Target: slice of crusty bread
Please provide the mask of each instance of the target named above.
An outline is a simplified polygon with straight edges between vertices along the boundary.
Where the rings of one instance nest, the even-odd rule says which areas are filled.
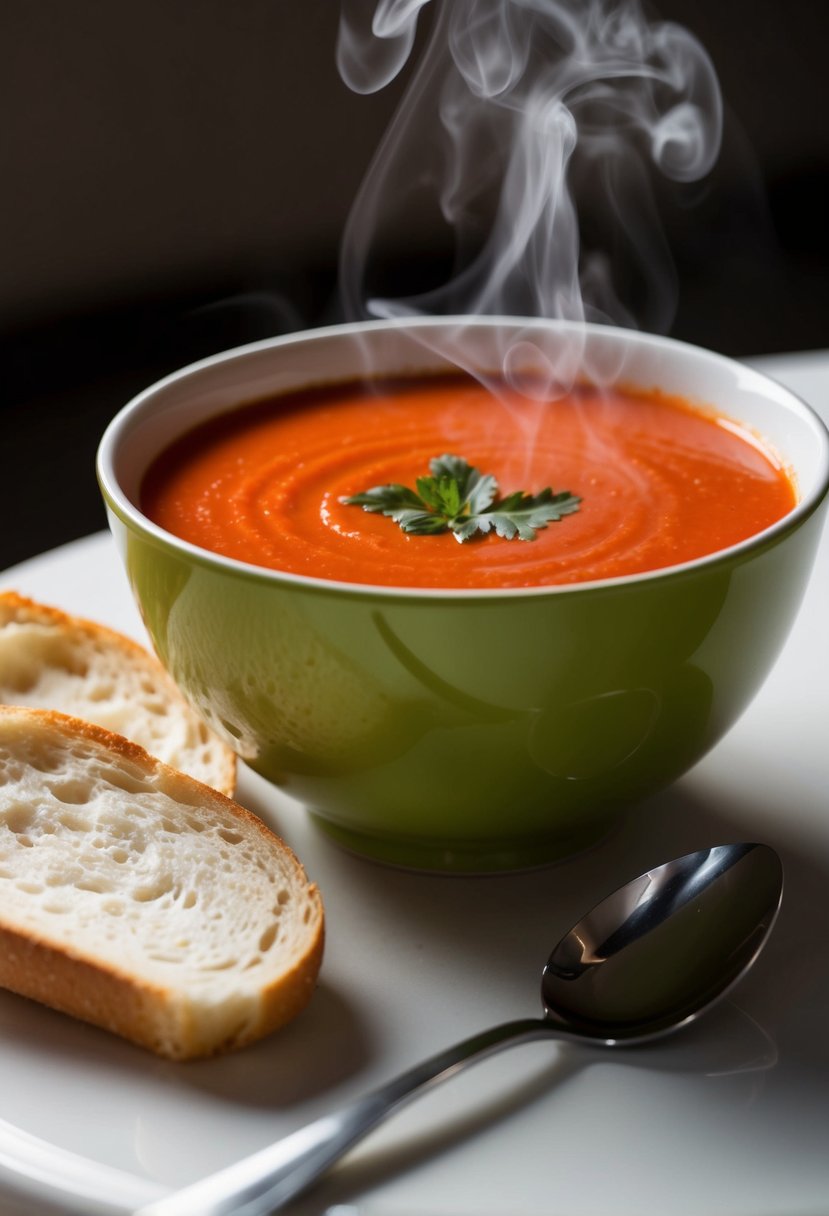
[[[0,703],[53,709],[89,721],[133,740],[158,758],[232,797],[236,780],[236,755],[214,734],[184,700],[158,661],[138,644],[116,632],[23,597],[14,592],[0,593]]]
[[[140,747],[99,727],[47,710],[0,706],[0,984],[177,1060],[209,1055],[248,1044],[293,1018],[311,998],[322,956],[324,922],[321,898],[293,853],[259,819],[219,793],[156,760]]]

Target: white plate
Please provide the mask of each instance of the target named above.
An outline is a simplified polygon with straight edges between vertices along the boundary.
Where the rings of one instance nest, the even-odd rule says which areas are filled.
[[[291,1211],[428,1216],[812,1216],[829,1207],[829,1035],[829,735],[829,651],[825,623],[829,590],[829,540],[826,535],[806,602],[784,654],[758,698],[724,742],[686,778],[636,811],[609,842],[569,864],[522,875],[481,878],[434,877],[392,871],[345,854],[314,829],[301,809],[245,770],[238,795],[290,841],[325,894],[329,932],[320,988],[307,1012],[285,1031],[235,1057],[176,1066],[5,992],[0,997],[0,1213],[121,1213],[251,1152],[454,1040],[504,1019],[537,1013],[539,973],[551,945],[596,898],[644,868],[690,849],[741,838],[766,840],[780,850],[787,871],[783,911],[766,953],[731,1001],[679,1037],[656,1047],[614,1054],[546,1044],[525,1045],[486,1062],[395,1116]],[[144,636],[109,537],[100,534],[0,574],[0,585]],[[768,360],[762,365],[829,414],[829,354]]]

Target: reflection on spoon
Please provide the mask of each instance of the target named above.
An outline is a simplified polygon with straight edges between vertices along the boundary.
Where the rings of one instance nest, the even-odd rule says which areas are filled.
[[[610,1047],[644,1044],[688,1024],[729,991],[757,957],[775,920],[782,895],[782,864],[768,846],[742,843],[701,850],[652,869],[613,893],[578,922],[554,949],[543,971],[541,987],[544,1017],[507,1023],[475,1036],[435,1056],[333,1114],[325,1116],[262,1151],[195,1184],[142,1208],[135,1216],[264,1216],[296,1197],[397,1106],[470,1064],[513,1044],[551,1037]]]

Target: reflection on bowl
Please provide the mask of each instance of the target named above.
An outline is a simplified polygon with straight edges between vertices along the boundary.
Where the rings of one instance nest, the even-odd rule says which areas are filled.
[[[178,372],[141,394],[114,419],[100,444],[99,477],[111,525],[136,599],[157,652],[188,699],[253,767],[303,801],[329,833],[350,848],[392,863],[454,871],[480,871],[544,863],[579,850],[600,837],[626,807],[678,778],[721,738],[758,690],[783,644],[805,589],[822,525],[829,474],[829,446],[824,426],[810,410],[778,384],[725,358],[669,340],[607,328],[490,318],[365,323],[279,338],[220,355]],[[644,388],[655,386],[726,413],[766,437],[794,476],[800,499],[794,511],[756,536],[721,552],[655,573],[556,587],[475,591],[418,590],[342,583],[257,568],[195,547],[154,525],[137,507],[141,478],[160,451],[199,422],[247,402],[309,386],[375,375],[433,372],[451,367],[448,348],[460,343],[464,365],[492,369],[504,344],[520,337],[522,350],[568,340],[578,333],[586,367]]]

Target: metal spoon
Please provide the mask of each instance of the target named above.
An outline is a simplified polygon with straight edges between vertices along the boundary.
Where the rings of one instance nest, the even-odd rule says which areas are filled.
[[[326,1115],[271,1146],[211,1176],[140,1209],[139,1216],[257,1216],[275,1211],[304,1190],[397,1106],[468,1065],[511,1045],[550,1037],[610,1046],[641,1044],[672,1032],[700,1015],[729,990],[756,958],[775,920],[782,894],[782,866],[776,853],[766,845],[741,843],[701,850],[652,869],[608,896],[570,930],[554,949],[543,971],[541,991],[545,1017],[510,1022],[486,1031],[440,1053],[331,1115]]]

